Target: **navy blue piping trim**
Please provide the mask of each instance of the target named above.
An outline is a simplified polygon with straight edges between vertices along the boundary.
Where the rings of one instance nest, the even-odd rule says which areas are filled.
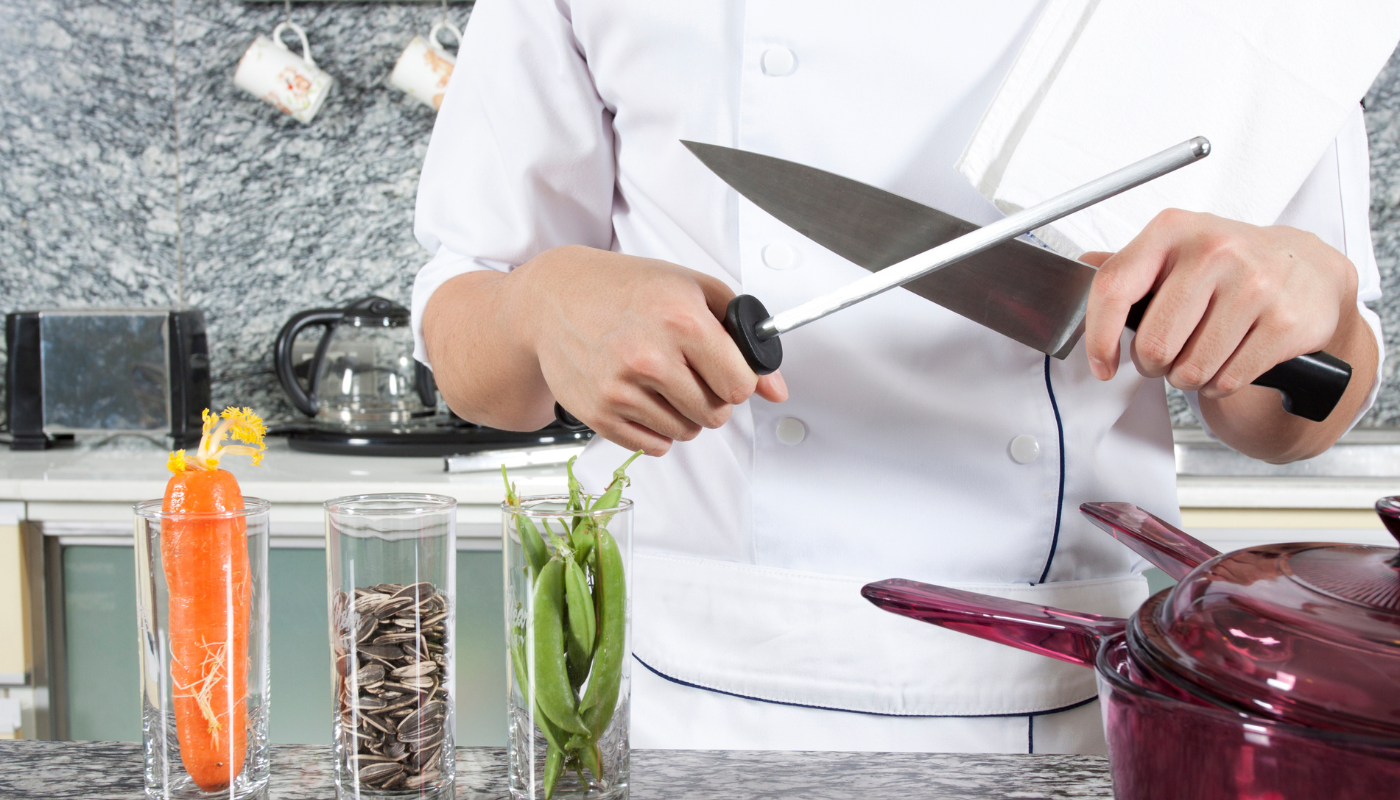
[[[822,706],[767,699],[721,690],[692,683],[664,674],[644,661],[633,652],[633,658],[649,671],[667,681],[683,686],[748,700],[781,705],[875,716],[894,717],[938,718],[996,718],[1030,716],[1031,717],[1052,714],[1070,710],[1086,705],[1097,700],[1097,695],[1062,707],[1042,711],[1032,712],[1028,715],[1023,713],[972,715],[922,715],[873,712]]]
[[[1042,584],[1046,582],[1056,551],[1061,527],[1065,486],[1065,440],[1063,423],[1052,384],[1050,370],[1051,358],[1048,354],[1044,360],[1044,372],[1046,387],[1055,417],[1057,427],[1059,458],[1058,493],[1054,528],[1050,550],[1038,582]]]
[[[1034,754],[1034,715],[1028,716],[1028,754]]]

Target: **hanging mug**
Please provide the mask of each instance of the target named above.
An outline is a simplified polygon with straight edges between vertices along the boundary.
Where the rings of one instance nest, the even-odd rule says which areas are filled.
[[[235,85],[252,95],[269,103],[303,124],[310,123],[324,103],[334,83],[334,78],[319,68],[312,57],[306,32],[299,25],[285,20],[275,28],[270,39],[260,33],[239,62],[233,81]],[[296,33],[302,44],[302,55],[294,54],[281,39],[286,29]]]
[[[422,103],[435,109],[439,108],[455,63],[455,56],[448,52],[437,37],[442,30],[450,31],[457,39],[460,47],[461,31],[448,21],[439,21],[432,28],[427,39],[416,34],[401,55],[389,77],[390,83]]]

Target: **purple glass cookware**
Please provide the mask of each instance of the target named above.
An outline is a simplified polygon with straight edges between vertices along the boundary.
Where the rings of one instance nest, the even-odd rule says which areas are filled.
[[[861,593],[880,608],[947,628],[1096,669],[1118,800],[1345,798],[1400,797],[1400,552],[1393,548],[1327,543],[1275,544],[1222,554],[1139,508],[1123,503],[1086,503],[1080,509],[1091,521],[1180,582],[1152,597],[1127,620],[1051,608],[899,579],[868,584]],[[1400,539],[1400,498],[1387,498],[1376,505],[1388,529]]]

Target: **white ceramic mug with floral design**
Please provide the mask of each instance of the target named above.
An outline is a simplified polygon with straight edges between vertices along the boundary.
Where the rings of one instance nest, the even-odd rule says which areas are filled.
[[[267,102],[302,123],[310,123],[325,101],[334,83],[334,78],[318,67],[313,59],[305,30],[293,22],[284,21],[275,28],[271,38],[259,34],[240,60],[233,79],[235,85],[252,95]],[[282,34],[289,29],[299,37],[302,47],[301,55],[292,52],[282,40]]]
[[[443,29],[452,32],[460,45],[461,31],[450,22],[440,21],[435,24],[426,38],[416,35],[402,53],[389,77],[390,83],[422,103],[435,109],[439,108],[455,63],[455,56],[448,51],[438,38]]]

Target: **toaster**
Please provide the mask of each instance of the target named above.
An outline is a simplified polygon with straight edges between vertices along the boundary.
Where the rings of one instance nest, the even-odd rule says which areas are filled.
[[[14,312],[6,315],[5,329],[7,352],[5,398],[12,450],[43,450],[57,441],[88,433],[137,434],[164,441],[174,449],[197,445],[202,432],[202,412],[211,402],[208,344],[202,311],[195,309],[95,309]]]

